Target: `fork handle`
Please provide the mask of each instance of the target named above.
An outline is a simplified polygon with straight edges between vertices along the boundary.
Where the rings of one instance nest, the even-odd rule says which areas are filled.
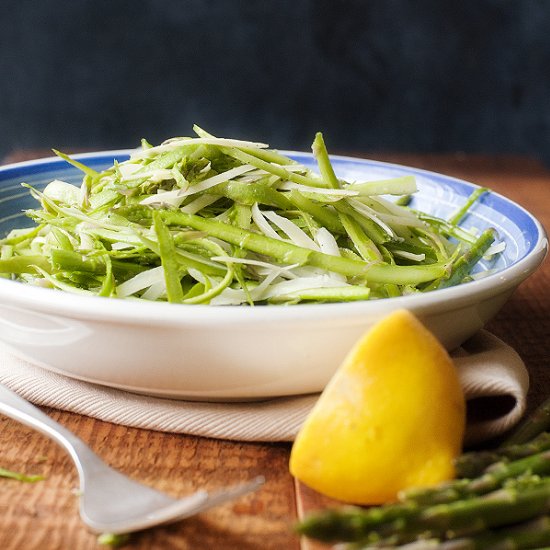
[[[85,443],[63,426],[52,419],[38,408],[0,383],[0,413],[36,430],[53,440],[65,449],[71,455],[80,471],[80,462],[78,458],[79,449],[85,447]]]

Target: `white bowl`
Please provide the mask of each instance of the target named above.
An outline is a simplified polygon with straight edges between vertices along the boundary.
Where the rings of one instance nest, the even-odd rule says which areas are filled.
[[[481,265],[496,271],[486,277],[455,287],[418,295],[351,303],[245,307],[190,305],[129,301],[76,295],[0,279],[0,338],[15,354],[47,369],[82,380],[151,395],[200,400],[247,400],[301,394],[321,391],[353,344],[374,323],[394,309],[405,308],[417,315],[448,349],[456,347],[481,328],[496,314],[518,285],[540,265],[548,249],[548,242],[541,224],[524,209],[501,195],[490,193],[483,196],[465,220],[464,226],[495,227],[507,248],[492,265]],[[414,207],[441,216],[447,215],[460,205],[476,186],[460,180],[421,170],[384,163],[343,157],[333,157],[334,168],[340,177],[351,180],[381,179],[409,174],[416,176],[419,191],[414,198]],[[79,181],[79,173],[60,159],[45,159],[0,167],[0,236],[12,228],[30,224],[20,210],[37,205],[18,184],[23,181],[39,187],[56,178],[74,182]],[[80,155],[76,157],[94,168],[110,167],[114,158],[122,160],[128,157],[128,150]],[[287,153],[304,164],[313,166],[312,156],[305,153]]]

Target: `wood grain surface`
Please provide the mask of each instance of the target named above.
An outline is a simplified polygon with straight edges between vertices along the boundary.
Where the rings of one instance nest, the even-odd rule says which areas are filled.
[[[47,413],[81,437],[108,463],[135,478],[176,496],[183,495],[199,488],[213,489],[248,479],[260,474],[266,477],[266,484],[255,493],[175,525],[135,534],[123,548],[136,549],[320,550],[324,546],[297,538],[292,531],[292,523],[301,515],[331,503],[306,487],[296,484],[288,472],[289,445],[239,443],[161,433],[118,426],[70,413],[47,409]],[[44,475],[46,480],[30,484],[0,478],[0,550],[86,550],[100,548],[95,535],[91,534],[79,520],[76,471],[63,451],[47,439],[0,415],[0,467]],[[380,159],[424,168],[457,176],[489,187],[511,198],[533,213],[546,227],[550,227],[550,171],[535,160],[518,157],[482,157],[459,155],[375,155]],[[488,328],[515,348],[525,361],[532,379],[527,405],[531,409],[550,393],[550,266],[547,260],[541,269],[519,288]],[[15,152],[6,162],[42,156],[40,152]]]

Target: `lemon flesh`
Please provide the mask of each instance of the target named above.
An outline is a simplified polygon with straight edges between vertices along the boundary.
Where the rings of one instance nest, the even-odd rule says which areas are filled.
[[[453,362],[444,348],[413,314],[405,310],[398,310],[378,322],[352,349],[325,389],[303,425],[293,445],[290,461],[290,471],[300,481],[323,494],[342,501],[359,504],[379,504],[395,500],[400,491],[407,488],[434,485],[454,476],[453,460],[461,451],[465,425],[465,404],[463,392]]]

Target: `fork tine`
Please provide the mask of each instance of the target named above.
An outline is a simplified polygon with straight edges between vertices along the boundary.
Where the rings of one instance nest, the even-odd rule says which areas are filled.
[[[264,476],[259,476],[248,482],[222,489],[212,493],[202,490],[167,505],[152,512],[122,521],[117,521],[112,523],[98,522],[90,519],[81,511],[82,520],[96,533],[108,532],[114,534],[124,534],[160,525],[177,522],[239,497],[256,490],[265,482]]]
[[[216,506],[220,505],[224,503],[238,498],[256,490],[266,482],[264,476],[258,476],[250,481],[242,484],[224,488],[218,491],[211,493],[207,493],[207,498],[205,502],[196,509],[195,509],[193,513],[199,513]]]
[[[191,496],[201,495],[193,505],[187,505],[186,498],[177,501],[173,505],[169,505],[164,509],[152,514],[157,520],[156,524],[164,524],[179,521],[230,501],[256,490],[264,483],[265,479],[263,476],[259,476],[254,479],[245,483],[229,487],[225,487],[218,491],[211,493],[204,491],[199,491]],[[159,518],[166,518],[163,520]]]

